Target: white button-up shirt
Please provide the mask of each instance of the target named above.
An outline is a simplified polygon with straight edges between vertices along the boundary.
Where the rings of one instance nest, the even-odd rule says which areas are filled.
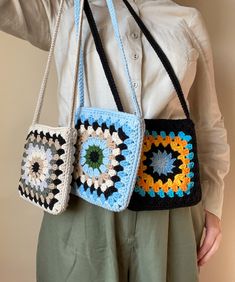
[[[224,118],[219,108],[214,78],[213,60],[209,37],[202,15],[196,8],[181,6],[170,0],[128,0],[167,55],[180,81],[192,118],[196,125],[198,152],[200,165],[203,207],[221,218],[223,201],[224,185],[224,177],[228,173],[230,164],[230,148],[227,142],[227,132],[224,126]],[[127,58],[132,81],[140,108],[145,118],[186,118],[177,95],[167,73],[156,54],[125,5],[122,0],[114,0],[121,35]],[[37,47],[48,51],[60,1],[47,0],[20,1],[16,0],[0,0],[0,30],[26,40]],[[58,97],[59,117],[58,123],[62,126],[68,124],[68,114],[70,110],[70,100],[72,93],[73,74],[76,53],[74,17],[74,0],[66,0],[65,3],[55,49],[55,60],[59,82],[59,93]],[[83,32],[85,81],[85,106],[92,106],[113,109],[117,108],[104,73],[85,15],[84,14]],[[117,87],[126,112],[132,112],[133,108],[127,94],[129,90],[120,52],[115,37],[105,0],[89,0]]]

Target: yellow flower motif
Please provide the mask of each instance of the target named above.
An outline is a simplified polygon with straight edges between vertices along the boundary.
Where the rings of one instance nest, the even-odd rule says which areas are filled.
[[[140,165],[139,166],[137,178],[137,186],[142,188],[147,193],[151,188],[156,194],[161,188],[166,194],[171,188],[176,193],[180,188],[183,192],[187,190],[187,185],[190,181],[190,178],[186,175],[190,172],[190,168],[187,166],[190,162],[190,159],[186,157],[190,152],[188,148],[186,148],[188,142],[182,139],[178,136],[170,137],[172,136],[167,135],[164,137],[160,135],[155,136],[151,135],[145,135],[142,149]],[[170,145],[171,149],[179,154],[177,158],[183,163],[177,167],[182,171],[175,175],[173,180],[169,178],[163,183],[162,179],[154,180],[153,176],[146,172],[147,166],[143,163],[147,160],[146,153],[151,152],[152,145],[159,147],[161,144],[164,148]]]

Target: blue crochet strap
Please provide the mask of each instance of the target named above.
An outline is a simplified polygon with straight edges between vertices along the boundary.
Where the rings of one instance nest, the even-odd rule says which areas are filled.
[[[80,94],[81,95],[77,94],[79,98],[79,105],[75,114],[75,123],[77,120],[79,115],[80,109],[80,108],[84,106],[84,72],[83,53],[83,47],[82,42],[81,40],[81,45],[80,52],[79,56],[80,56],[79,60],[79,64],[78,71],[79,71],[78,78],[78,91]],[[78,30],[79,22],[80,4],[80,0],[74,0],[74,15],[75,23],[76,39],[76,43],[78,39]]]
[[[118,26],[118,23],[115,11],[114,5],[112,0],[106,0],[109,13],[111,17],[111,21],[114,29],[115,37],[118,43],[119,48],[121,52],[122,58],[123,63],[125,68],[126,76],[127,77],[130,90],[130,94],[134,105],[134,114],[135,114],[139,117],[141,116],[141,112],[138,104],[135,91],[131,81],[132,81],[131,78],[125,53]],[[83,48],[82,46],[80,53],[80,59],[79,70],[78,81],[79,87],[78,87],[80,94],[80,104],[79,108],[83,106],[84,104],[84,75],[83,52]],[[80,0],[74,0],[74,14],[75,22],[76,34],[76,38],[78,35],[79,14],[80,6]],[[76,114],[76,118],[77,116],[79,114]]]

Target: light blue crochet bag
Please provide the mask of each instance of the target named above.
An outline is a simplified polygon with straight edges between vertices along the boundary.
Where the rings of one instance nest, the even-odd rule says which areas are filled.
[[[79,92],[79,101],[75,118],[75,122],[78,133],[76,148],[72,187],[71,193],[78,196],[91,203],[116,212],[124,210],[128,205],[135,185],[140,159],[145,129],[145,124],[136,97],[129,72],[126,58],[119,32],[117,20],[113,3],[111,0],[107,0],[108,7],[114,29],[115,34],[121,54],[130,90],[131,99],[134,107],[134,113],[128,113],[123,111],[118,100],[118,96],[114,95],[118,109],[117,111],[103,108],[88,107],[84,106],[84,87],[83,82],[84,78],[83,61],[83,46],[79,50],[79,63],[78,78]],[[74,0],[75,15],[76,37],[81,39],[82,33],[82,15],[79,19],[79,10],[84,8],[84,0]]]

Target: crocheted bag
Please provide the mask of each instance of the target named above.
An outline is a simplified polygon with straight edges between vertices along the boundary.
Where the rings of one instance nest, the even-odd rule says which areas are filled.
[[[116,87],[113,87],[113,79],[109,68],[105,68],[106,74],[109,78],[109,83],[118,111],[114,110],[84,106],[83,63],[83,48],[81,48],[79,71],[79,104],[76,115],[76,127],[78,131],[78,137],[76,146],[75,163],[75,167],[73,175],[73,182],[72,193],[91,203],[116,212],[124,210],[128,206],[134,187],[138,170],[143,142],[143,137],[145,129],[145,124],[140,112],[136,97],[131,81],[127,64],[125,67],[131,92],[131,96],[135,111],[133,114],[124,112]],[[79,11],[83,9],[83,3],[78,0],[75,0],[74,4],[75,18],[75,26],[76,28],[82,15]],[[85,2],[87,18],[89,17],[88,4],[88,0]],[[122,57],[125,63],[125,54],[123,50]],[[91,28],[92,34],[98,31]],[[121,39],[117,42],[122,45]],[[107,63],[101,60],[102,65]],[[98,44],[98,48],[103,47]]]
[[[185,119],[145,119],[146,128],[143,147],[136,185],[131,198],[128,208],[132,210],[148,210],[169,209],[195,205],[201,201],[202,195],[200,179],[198,154],[197,151],[197,143],[195,125],[190,116],[187,104],[179,81],[170,62],[165,54],[127,0],[123,0],[127,7],[160,59],[168,74],[173,84],[186,117]]]
[[[127,1],[123,0],[134,17],[148,40],[156,52],[167,72],[174,86],[186,117],[185,119],[145,119],[145,129],[144,140],[138,172],[135,187],[128,206],[129,210],[146,210],[169,209],[186,206],[191,206],[197,204],[201,199],[201,190],[198,158],[197,153],[197,149],[196,134],[193,120],[190,117],[187,105],[178,79],[166,55],[151,35],[146,27]],[[112,13],[113,7],[112,0],[108,0],[108,6],[111,11],[112,18],[116,15]],[[98,49],[100,57],[103,57],[103,61],[107,61],[104,51]],[[114,20],[113,18],[115,28],[115,17]],[[97,39],[96,45],[99,44]],[[106,79],[110,79],[108,75]],[[105,65],[106,69],[109,66]],[[113,81],[111,83],[115,85]]]
[[[20,197],[47,212],[55,215],[63,212],[67,207],[69,199],[69,194],[71,189],[72,173],[74,168],[73,163],[75,159],[75,145],[77,138],[77,131],[74,124],[75,106],[75,82],[74,85],[72,102],[72,110],[69,119],[69,126],[63,127],[53,127],[38,123],[45,93],[46,84],[48,79],[49,71],[50,66],[55,44],[62,12],[64,0],[62,0],[59,7],[55,28],[53,34],[49,53],[46,68],[41,86],[32,124],[29,128],[24,147],[23,157],[21,163],[21,174],[19,182],[18,190]]]

